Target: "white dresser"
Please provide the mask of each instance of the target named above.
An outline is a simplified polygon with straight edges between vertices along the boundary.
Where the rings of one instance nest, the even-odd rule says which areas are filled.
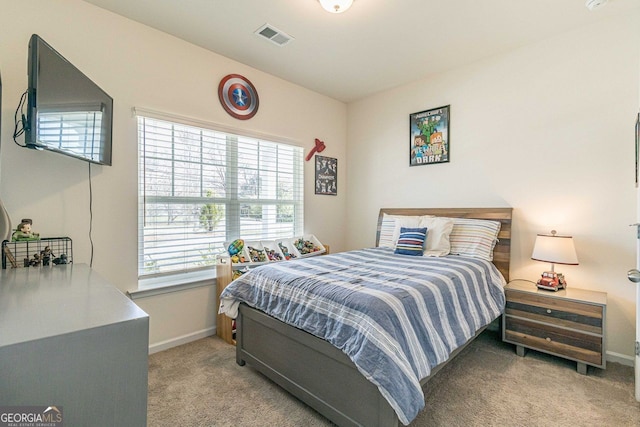
[[[59,266],[0,270],[0,406],[21,406],[42,405],[63,407],[64,425],[75,426],[147,426],[148,348],[149,322],[148,315],[120,291],[83,263]]]

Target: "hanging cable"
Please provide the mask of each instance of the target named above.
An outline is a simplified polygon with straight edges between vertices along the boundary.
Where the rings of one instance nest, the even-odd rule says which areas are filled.
[[[92,267],[93,261],[94,251],[94,247],[92,237],[92,224],[93,220],[92,207],[92,187],[91,168],[91,164],[92,163],[88,162],[89,168],[88,167],[89,173],[89,210],[90,218],[89,229],[90,251],[90,261],[89,266]]]
[[[28,126],[26,119],[23,113],[23,109],[27,98],[28,91],[25,91],[22,95],[19,102],[15,112],[14,117],[15,124],[13,138],[15,144],[21,147],[26,147],[27,145],[18,143],[17,138],[23,134]]]

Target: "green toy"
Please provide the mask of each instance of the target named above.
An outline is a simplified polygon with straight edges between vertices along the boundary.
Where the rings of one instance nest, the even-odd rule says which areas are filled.
[[[22,219],[20,223],[12,235],[12,241],[25,241],[40,240],[39,233],[34,233],[31,228],[32,224],[32,219]]]

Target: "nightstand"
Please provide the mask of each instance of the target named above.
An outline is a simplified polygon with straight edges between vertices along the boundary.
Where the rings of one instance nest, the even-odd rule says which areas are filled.
[[[505,287],[506,297],[506,306],[502,324],[503,341],[516,345],[516,351],[519,356],[524,356],[527,348],[566,358],[577,362],[577,372],[586,375],[587,365],[606,369],[605,348],[605,329],[607,294],[603,292],[597,292],[570,287],[557,292],[538,289],[535,284],[525,281],[512,281]]]

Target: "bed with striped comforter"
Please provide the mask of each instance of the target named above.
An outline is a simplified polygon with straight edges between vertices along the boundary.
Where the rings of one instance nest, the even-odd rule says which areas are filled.
[[[398,255],[388,248],[373,248],[265,265],[251,270],[229,284],[221,295],[220,313],[236,318],[239,304],[243,302],[284,322],[324,339],[344,352],[367,379],[375,384],[394,410],[403,424],[408,424],[424,406],[424,397],[420,381],[429,375],[432,368],[448,359],[450,354],[503,312],[505,301],[502,276],[491,262],[459,256],[429,257]]]

